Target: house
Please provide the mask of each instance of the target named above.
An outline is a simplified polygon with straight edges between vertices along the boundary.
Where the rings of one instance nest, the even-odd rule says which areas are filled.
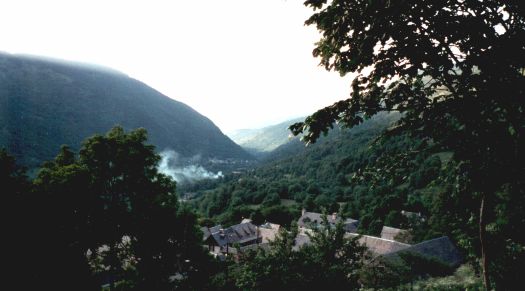
[[[422,242],[401,250],[397,251],[391,253],[386,256],[387,258],[396,259],[400,254],[405,253],[414,253],[429,258],[433,258],[446,264],[453,267],[458,267],[463,261],[463,256],[459,250],[452,242],[447,236],[437,238],[433,239]]]
[[[391,240],[399,241],[403,242],[401,238],[406,238],[409,236],[409,232],[406,230],[395,228],[393,227],[383,226],[380,237],[384,239]]]
[[[256,244],[261,243],[262,239],[258,231],[257,227],[250,222],[246,222],[231,226],[225,229],[219,225],[209,229],[210,235],[205,238],[205,243],[210,251],[217,254],[222,253],[228,254],[232,251],[237,251],[237,248],[241,248]],[[230,251],[231,247],[235,248]]]
[[[377,256],[381,255],[385,255],[391,253],[403,250],[412,246],[409,244],[403,243],[396,241],[372,236],[364,235],[360,235],[352,233],[345,234],[345,238],[353,238],[358,237],[358,243],[366,247],[372,254]]]
[[[277,235],[278,234],[280,229],[280,225],[267,222],[266,223],[260,226],[259,229],[259,234],[261,238],[262,243],[268,243],[274,240]]]
[[[201,230],[203,234],[203,241],[206,241],[211,234],[214,233],[218,232],[222,227],[221,225],[217,225],[210,228],[208,227],[201,227]]]
[[[346,233],[344,238],[351,239],[358,237],[357,242],[361,245],[366,247],[370,251],[372,255],[377,256],[389,254],[409,248],[412,245],[399,242],[366,235],[361,235],[354,233]],[[308,233],[312,234],[310,230],[307,230],[306,233],[299,233],[295,239],[294,250],[297,250],[303,246],[311,243],[311,239]]]
[[[312,212],[306,212],[303,208],[302,214],[298,221],[298,226],[301,232],[304,232],[305,229],[309,229],[319,227],[323,222],[323,217],[322,219],[323,214]],[[355,233],[359,224],[358,220],[350,219],[352,218],[348,218],[343,221],[343,225],[346,232]],[[327,221],[332,227],[342,220],[337,214],[336,212],[331,215],[326,215]]]

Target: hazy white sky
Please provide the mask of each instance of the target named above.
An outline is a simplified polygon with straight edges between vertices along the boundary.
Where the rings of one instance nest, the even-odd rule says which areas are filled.
[[[303,6],[301,0],[187,0],[145,1],[117,0],[55,1],[0,0],[0,51],[40,55],[98,64],[117,69],[147,84],[172,98],[184,102],[212,120],[225,132],[235,129],[260,127],[310,113],[316,109],[330,104],[349,95],[350,77],[341,78],[337,73],[324,71],[312,56],[313,43],[319,38],[315,28],[302,25],[311,11]]]

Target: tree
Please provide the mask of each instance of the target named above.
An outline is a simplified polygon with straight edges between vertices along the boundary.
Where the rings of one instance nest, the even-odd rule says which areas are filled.
[[[410,0],[405,1],[307,0],[305,5],[314,9],[314,14],[306,21],[306,25],[315,25],[323,35],[312,53],[320,59],[320,64],[328,70],[333,70],[342,74],[355,73],[350,97],[318,111],[290,128],[294,134],[306,133],[302,138],[307,142],[314,142],[338,121],[350,127],[362,123],[364,119],[382,111],[398,111],[404,114],[397,126],[388,133],[394,134],[405,130],[423,139],[429,139],[454,151],[454,158],[458,163],[458,190],[478,200],[479,241],[485,288],[491,288],[489,269],[491,255],[487,246],[487,220],[494,215],[494,200],[498,191],[505,187],[519,188],[525,176],[523,145],[525,134],[525,76],[525,4],[516,0],[461,1],[457,0],[448,1]],[[512,244],[525,245],[522,237],[507,237]]]
[[[12,156],[8,154],[6,150],[0,147],[0,183],[5,191],[9,192],[8,194],[4,193],[5,196],[9,196],[9,198],[13,198],[21,195],[28,190],[28,184],[27,177],[23,168],[18,167],[15,160]]]
[[[143,128],[126,133],[121,127],[115,127],[104,136],[97,135],[86,140],[81,148],[78,164],[87,171],[89,178],[88,190],[95,198],[92,208],[94,220],[95,248],[106,244],[109,248],[105,255],[113,276],[127,280],[139,289],[151,289],[162,290],[171,288],[170,276],[176,275],[186,278],[197,268],[198,262],[202,260],[204,253],[200,244],[201,238],[196,230],[196,217],[190,212],[180,207],[175,190],[175,182],[170,178],[158,172],[157,167],[160,157],[155,152],[154,146],[146,144],[147,134]]]
[[[365,248],[358,245],[357,240],[345,238],[345,233],[342,222],[335,227],[317,228],[311,236],[311,243],[295,249],[295,242],[298,232],[297,225],[292,225],[290,232],[282,229],[268,250],[260,249],[258,251],[244,254],[239,263],[231,267],[232,277],[237,287],[242,290],[318,290],[322,289],[333,290],[354,290],[358,288],[358,275],[362,267]],[[329,225],[325,214],[324,218],[324,225]]]
[[[264,199],[262,203],[262,206],[267,207],[278,205],[282,202],[281,201],[280,198],[278,194],[274,192],[270,192]]]
[[[30,234],[20,239],[24,244],[35,243],[23,253],[29,252],[33,264],[27,266],[39,271],[26,271],[26,275],[40,287],[47,286],[51,289],[94,289],[107,282],[113,287],[142,290],[170,290],[177,287],[203,289],[209,268],[204,267],[210,260],[200,244],[202,238],[197,229],[196,218],[193,212],[179,204],[174,181],[157,171],[157,164],[160,159],[153,146],[146,143],[147,135],[144,129],[126,132],[120,127],[115,127],[105,135],[97,135],[85,140],[77,158],[68,147],[62,147],[56,158],[43,166],[33,182],[33,189],[25,200],[25,214],[30,222],[20,226]]]

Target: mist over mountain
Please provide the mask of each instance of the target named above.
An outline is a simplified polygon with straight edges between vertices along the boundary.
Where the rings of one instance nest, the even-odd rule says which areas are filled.
[[[287,128],[292,124],[304,120],[303,116],[298,118],[292,119],[273,125],[257,129],[243,129],[234,131],[227,134],[230,138],[250,153],[260,158],[264,157],[274,150],[290,142],[299,140],[299,138],[291,136],[291,131]]]
[[[80,147],[82,140],[97,133],[102,134],[117,124],[129,129],[142,127],[147,129],[150,143],[154,144],[159,152],[168,148],[174,150],[185,157],[198,155],[205,159],[251,159],[250,155],[221,132],[214,123],[185,104],[171,99],[143,83],[115,70],[92,65],[74,63],[28,56],[21,56],[0,53],[0,147],[5,147],[23,165],[30,168],[39,166],[42,161],[49,160],[55,156],[61,144],[67,144],[76,150]]]
[[[228,136],[247,151],[261,160],[266,162],[271,161],[275,161],[299,154],[306,150],[306,144],[301,141],[299,137],[292,136],[288,127],[294,123],[304,121],[305,117],[300,117],[262,128],[254,129],[243,129],[227,133]],[[360,132],[382,127],[399,119],[400,114],[382,112],[350,131],[355,132]],[[321,137],[319,143],[326,141],[330,141],[339,138],[342,130],[339,126],[335,125],[333,129],[329,131],[327,135]]]

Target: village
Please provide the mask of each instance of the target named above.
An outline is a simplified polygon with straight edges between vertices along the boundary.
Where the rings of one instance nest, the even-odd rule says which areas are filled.
[[[324,219],[322,213],[308,212],[303,209],[300,217],[297,221],[298,232],[294,244],[294,251],[311,242],[311,238],[314,234],[313,229],[323,227],[323,220],[327,221],[331,228],[342,222],[345,233],[345,238],[357,238],[358,243],[366,248],[372,257],[394,257],[404,252],[416,254],[430,259],[434,259],[453,267],[459,266],[463,261],[463,257],[459,250],[447,236],[440,237],[414,244],[407,243],[407,238],[410,234],[408,230],[384,226],[379,237],[364,235],[357,233],[359,221],[351,218],[342,218],[336,213],[325,215]],[[250,219],[243,219],[241,223],[224,228],[220,225],[209,227],[202,227],[204,248],[205,246],[213,256],[223,260],[231,256],[235,261],[240,254],[248,250],[254,250],[258,248],[269,249],[273,241],[282,229],[280,225],[268,222],[256,226]],[[417,216],[419,214],[402,211],[403,215]]]

